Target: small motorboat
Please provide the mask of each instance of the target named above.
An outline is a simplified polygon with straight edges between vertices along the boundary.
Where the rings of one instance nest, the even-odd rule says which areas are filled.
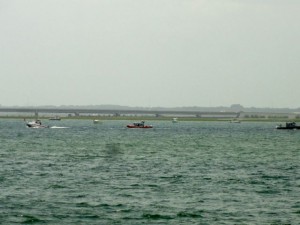
[[[276,125],[276,129],[290,129],[288,130],[300,129],[300,126],[297,126],[295,122],[286,122],[285,126],[281,125],[281,124],[277,126]]]
[[[151,125],[145,125],[145,122],[143,121],[139,122],[138,122],[128,125],[127,124],[127,128],[153,128],[153,126]]]
[[[241,123],[241,121],[237,119],[234,119],[229,122],[231,123]]]
[[[49,128],[49,126],[42,125],[42,122],[39,120],[33,120],[35,121],[26,122],[26,126],[30,128]]]
[[[173,118],[172,121],[172,123],[177,123],[178,121],[178,119],[177,118]]]
[[[94,119],[93,122],[95,124],[101,124],[103,122],[97,119]]]

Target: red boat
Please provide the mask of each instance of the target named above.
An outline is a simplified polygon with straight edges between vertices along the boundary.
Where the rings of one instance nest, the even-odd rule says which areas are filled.
[[[134,123],[126,126],[128,127],[126,128],[153,128],[153,126],[151,125],[145,125],[145,123],[146,122],[142,121],[138,123]]]

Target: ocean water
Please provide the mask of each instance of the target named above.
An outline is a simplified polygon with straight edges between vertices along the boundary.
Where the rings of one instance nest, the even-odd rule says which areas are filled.
[[[275,130],[275,123],[249,123],[233,124],[226,122],[179,122],[174,124],[169,121],[150,121],[154,129],[127,129],[125,125],[133,121],[105,121],[101,124],[94,124],[88,120],[42,121],[47,125],[54,127],[49,129],[34,129],[26,128],[22,120],[1,119],[0,127],[0,224],[157,224],[300,224],[300,130]]]

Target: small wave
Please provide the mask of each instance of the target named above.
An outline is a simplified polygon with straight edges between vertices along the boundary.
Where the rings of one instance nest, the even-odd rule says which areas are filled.
[[[94,202],[81,202],[74,204],[77,206],[75,207],[82,208],[104,208],[108,209],[115,208],[121,208],[125,206],[122,204],[112,204],[112,205],[104,203],[98,204]]]
[[[196,218],[202,218],[204,217],[200,214],[204,212],[196,212],[198,213],[192,212],[180,212],[176,214],[178,215],[176,216],[181,217]]]
[[[98,219],[101,218],[97,215],[92,215],[94,214],[88,215],[83,214],[76,216],[81,219]]]
[[[288,177],[287,176],[279,175],[263,175],[261,176],[263,179],[272,180],[288,180]]]
[[[48,188],[55,189],[62,189],[67,187],[57,184],[53,184],[55,185],[52,185]]]
[[[281,192],[279,190],[275,190],[275,189],[268,188],[268,189],[256,191],[256,193],[263,194],[268,194],[273,195],[274,194],[278,194]]]
[[[300,210],[296,211],[293,213],[297,214],[300,214]]]
[[[92,206],[88,203],[84,202],[79,202],[81,203],[76,203],[76,207],[90,207]]]
[[[157,220],[162,219],[173,219],[173,217],[169,215],[152,214],[151,214],[147,213],[145,215],[144,213],[142,217],[144,218]]]
[[[44,222],[43,221],[33,216],[29,215],[23,215],[21,216],[25,219],[24,220],[22,223],[28,224],[40,222]]]

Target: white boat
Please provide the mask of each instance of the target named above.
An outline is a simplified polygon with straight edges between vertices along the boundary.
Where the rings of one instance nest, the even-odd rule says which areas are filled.
[[[101,121],[96,119],[92,121],[94,122],[92,123],[96,124],[100,124],[101,122]]]
[[[234,119],[229,122],[231,123],[241,123],[241,121],[237,119]]]
[[[30,128],[49,128],[49,126],[42,125],[42,122],[39,120],[33,120],[35,121],[26,122],[26,126]]]
[[[172,123],[177,123],[178,122],[177,118],[173,118],[172,121]]]

